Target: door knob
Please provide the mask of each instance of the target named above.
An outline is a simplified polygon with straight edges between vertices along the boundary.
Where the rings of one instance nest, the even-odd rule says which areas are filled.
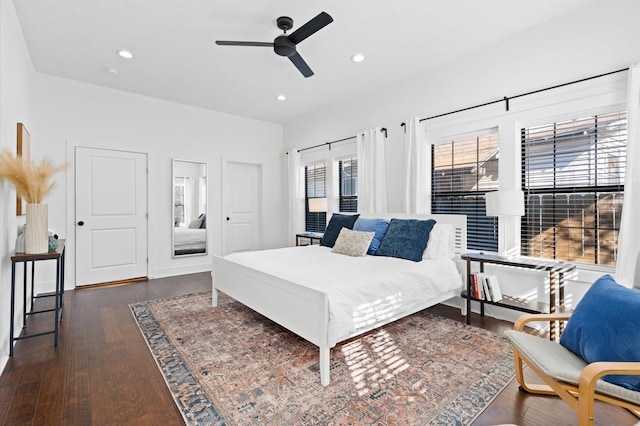
[[[230,221],[230,217],[226,217],[226,220],[229,221]]]
[[[78,227],[79,226],[83,226],[84,225],[84,221],[81,221],[77,222]]]

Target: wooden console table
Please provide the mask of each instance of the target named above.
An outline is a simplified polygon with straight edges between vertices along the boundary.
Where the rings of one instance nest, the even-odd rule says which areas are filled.
[[[11,273],[11,299],[10,338],[9,355],[13,357],[13,345],[15,341],[50,334],[54,334],[54,346],[58,346],[59,323],[62,319],[62,314],[64,294],[65,262],[65,240],[59,239],[57,250],[41,254],[30,254],[18,253],[11,257],[12,266]],[[23,263],[24,267],[23,278],[23,330],[27,326],[26,321],[28,315],[38,314],[48,312],[54,312],[54,329],[49,331],[28,335],[14,336],[15,305],[16,275],[16,263]],[[34,283],[35,261],[52,260],[56,261],[56,287],[54,294],[38,295],[34,295]],[[33,308],[34,299],[43,297],[55,297],[55,307],[53,308],[34,311]],[[31,290],[30,311],[27,313],[27,264],[31,262]]]
[[[466,298],[466,306],[467,310],[466,321],[470,325],[471,304],[472,300],[480,302],[482,317],[484,314],[484,305],[487,304],[506,308],[528,313],[552,313],[564,310],[564,280],[566,274],[575,270],[576,266],[568,262],[518,257],[512,258],[504,258],[494,254],[472,253],[462,254],[461,259],[466,260],[467,280],[467,289],[463,292],[462,297]],[[538,270],[547,272],[549,276],[549,296],[548,303],[537,301],[528,301],[505,295],[501,301],[497,302],[473,297],[471,289],[472,274],[471,269],[471,262],[479,262],[480,272],[484,272],[484,264],[491,264],[520,269]],[[550,340],[556,340],[556,326],[555,321],[550,321]]]

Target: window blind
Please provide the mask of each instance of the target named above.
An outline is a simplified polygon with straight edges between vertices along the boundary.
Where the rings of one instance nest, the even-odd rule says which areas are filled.
[[[486,217],[484,193],[498,189],[498,133],[490,133],[432,145],[432,212],[439,214],[467,214],[467,245],[468,249],[498,251],[498,223],[496,217]]]
[[[627,128],[626,111],[586,117],[521,129],[522,187],[525,194],[525,215],[522,219],[521,250],[523,255],[602,265],[616,265],[618,236],[623,199],[626,162]]]
[[[357,169],[357,158],[349,158],[351,159],[340,160],[338,164],[340,180],[339,191],[339,212],[358,212],[357,181],[358,176]]]
[[[326,198],[326,166],[325,162],[319,162],[305,166],[305,230],[309,232],[324,232],[326,225],[326,212],[309,212],[309,198]]]

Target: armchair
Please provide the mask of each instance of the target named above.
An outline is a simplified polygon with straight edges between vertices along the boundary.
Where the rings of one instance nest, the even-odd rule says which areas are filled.
[[[639,316],[638,305],[620,306],[620,300],[604,300],[611,291],[611,287],[594,289],[594,294],[588,297],[590,290],[577,307],[574,315],[579,317],[574,320],[576,330],[569,330],[572,313],[530,314],[521,316],[514,324],[514,329],[506,332],[514,347],[514,358],[516,378],[522,390],[536,394],[557,395],[577,413],[580,426],[594,425],[594,401],[598,400],[624,407],[640,418],[640,392],[637,388],[637,383],[628,386],[629,376],[640,381],[640,362],[629,361],[629,356],[640,361],[640,354],[635,347],[622,343],[624,354],[619,361],[600,361],[588,362],[565,346],[571,347],[571,337],[566,339],[561,338],[561,344],[524,332],[526,325],[533,321],[568,321],[566,331],[587,341],[589,332],[584,329],[596,324],[592,342],[580,342],[581,347],[590,357],[600,349],[586,346],[596,340],[602,340],[601,345],[611,345],[611,336],[620,333],[629,335],[629,341],[640,340],[638,324],[628,323],[624,315]],[[526,383],[523,370],[524,363],[544,381],[544,385]],[[622,318],[610,318],[610,311],[621,312]],[[624,288],[623,292],[633,292],[640,296],[640,292]],[[600,315],[607,315],[606,319],[599,318]],[[603,308],[609,302],[611,306]],[[614,384],[609,381],[617,382],[622,384]]]

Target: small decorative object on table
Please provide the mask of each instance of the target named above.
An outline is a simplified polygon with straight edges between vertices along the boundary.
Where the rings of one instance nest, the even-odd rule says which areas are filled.
[[[56,237],[52,235],[49,235],[48,240],[48,251],[51,252],[55,251],[57,249],[58,245],[58,241]]]

